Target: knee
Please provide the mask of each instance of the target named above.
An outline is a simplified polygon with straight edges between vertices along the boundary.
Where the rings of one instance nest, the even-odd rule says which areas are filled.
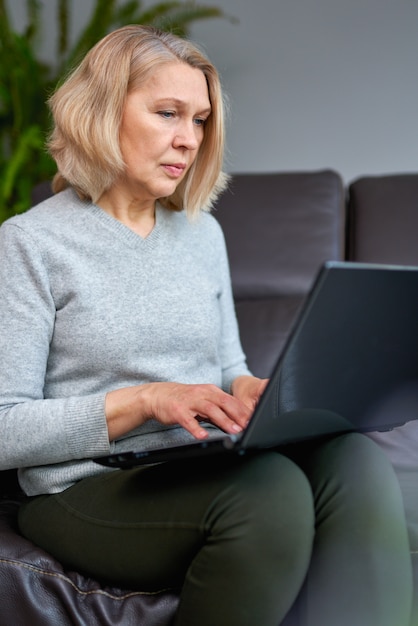
[[[368,525],[379,524],[379,520],[392,519],[403,516],[403,508],[401,492],[395,473],[388,459],[375,443],[363,435],[354,433],[336,438],[323,446],[319,453],[314,455],[309,464],[307,471],[317,503],[317,512],[328,511],[331,506],[334,513],[339,510],[343,514],[351,514],[368,521]]]
[[[274,452],[266,452],[244,460],[238,471],[234,471],[232,482],[217,503],[216,521],[215,528],[221,527],[223,536],[241,538],[248,544],[252,544],[256,551],[265,555],[269,553],[273,556],[276,550],[282,554],[289,551],[295,559],[299,553],[305,559],[309,559],[313,541],[315,520],[313,498],[311,488],[305,475],[298,466],[289,459]]]
[[[395,472],[389,460],[377,444],[363,434],[352,433],[335,439],[330,445],[330,454],[327,465],[332,474],[344,484],[356,488],[360,493],[364,493],[369,498],[376,498],[387,497],[393,491],[397,493],[399,491]],[[325,460],[328,453],[325,451]]]

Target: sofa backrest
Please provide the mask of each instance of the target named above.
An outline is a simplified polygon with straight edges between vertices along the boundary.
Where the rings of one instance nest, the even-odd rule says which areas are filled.
[[[340,175],[330,170],[313,172],[233,174],[230,186],[220,198],[213,213],[223,227],[230,260],[232,283],[242,343],[251,371],[261,377],[269,377],[299,309],[321,264],[327,260],[343,260],[345,252],[345,192]]]
[[[358,262],[385,263],[407,265],[418,265],[418,174],[398,174],[382,176],[362,177],[351,183],[348,190],[348,222],[347,259]]]
[[[345,193],[341,177],[335,171],[326,170],[314,172],[239,174],[233,175],[229,188],[222,194],[215,208],[214,214],[223,227],[229,252],[234,295],[238,299],[252,297],[268,297],[290,293],[299,294],[307,292],[320,265],[326,260],[338,260],[344,258],[345,232]]]

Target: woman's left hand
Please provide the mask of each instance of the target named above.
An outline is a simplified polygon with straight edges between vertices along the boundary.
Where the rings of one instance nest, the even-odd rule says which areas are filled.
[[[269,379],[262,379],[252,376],[243,375],[236,378],[231,385],[231,391],[232,395],[240,400],[253,411],[259,400],[259,399],[267,385]]]

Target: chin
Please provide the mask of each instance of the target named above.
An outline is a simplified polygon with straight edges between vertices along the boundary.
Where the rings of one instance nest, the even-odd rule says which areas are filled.
[[[158,191],[158,199],[161,198],[165,198],[170,196],[175,193],[180,181],[176,181],[176,182],[170,185],[163,185]]]

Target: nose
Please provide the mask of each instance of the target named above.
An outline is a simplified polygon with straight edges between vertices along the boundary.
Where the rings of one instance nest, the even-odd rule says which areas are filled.
[[[177,127],[177,131],[173,141],[173,146],[177,148],[185,148],[189,150],[196,150],[199,146],[201,142],[201,128],[195,124],[194,120],[185,120]]]

